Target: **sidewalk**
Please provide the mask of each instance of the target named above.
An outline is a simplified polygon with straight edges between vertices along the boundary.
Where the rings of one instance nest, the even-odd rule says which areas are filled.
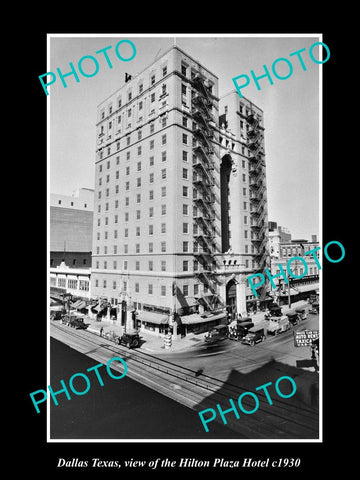
[[[171,347],[165,349],[164,337],[157,336],[142,330],[139,333],[141,341],[141,350],[152,353],[170,353],[183,351],[195,347],[204,341],[205,332],[198,334],[189,333],[183,338],[179,338],[176,340],[172,339]],[[116,335],[122,336],[123,332],[123,327],[119,325],[102,321],[95,321],[97,320],[85,316],[84,321],[88,326],[87,330],[95,334],[100,335],[100,329],[103,328],[103,335],[106,339],[106,333],[111,335],[112,331]],[[258,313],[251,315],[252,321],[256,325],[266,322],[265,317],[265,312],[258,312]],[[291,310],[293,310],[298,307],[310,307],[306,300],[296,302],[292,303]],[[290,310],[288,305],[281,306],[283,314],[285,314]]]
[[[141,342],[141,350],[154,353],[162,353],[186,350],[197,345],[199,343],[203,341],[205,333],[195,334],[190,333],[186,337],[182,338],[179,337],[177,340],[172,339],[172,344],[170,348],[165,348],[164,337],[160,337],[143,331],[142,329],[139,333]],[[84,317],[84,322],[89,325],[87,329],[89,332],[100,335],[100,329],[103,328],[103,336],[113,332],[117,335],[122,335],[124,330],[122,326],[104,321],[97,321],[88,317]]]

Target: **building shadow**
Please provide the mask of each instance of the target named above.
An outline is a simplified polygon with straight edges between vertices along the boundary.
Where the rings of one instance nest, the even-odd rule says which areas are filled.
[[[277,361],[273,360],[247,374],[240,373],[236,370],[232,370],[223,385],[214,393],[207,397],[194,408],[198,412],[208,409],[213,409],[216,413],[215,421],[224,424],[217,404],[223,412],[230,409],[232,405],[229,399],[232,399],[240,418],[232,411],[224,414],[228,428],[239,432],[239,438],[260,439],[319,439],[319,375],[317,370],[311,371],[300,369]],[[246,414],[239,408],[238,399],[243,392],[254,392],[259,400],[259,408],[251,414]],[[249,395],[242,398],[241,403],[245,410],[252,411],[256,405],[254,399]],[[293,392],[293,387],[290,381],[285,379],[277,385],[281,393],[290,398],[283,398],[278,395],[275,386],[278,379],[283,376],[292,378],[296,385],[296,392],[291,396]],[[271,382],[266,388],[273,404],[270,405],[264,390],[256,388]],[[203,414],[205,421],[215,414],[210,411]],[[206,424],[210,432],[212,427],[212,421]],[[201,378],[206,380],[206,375]]]

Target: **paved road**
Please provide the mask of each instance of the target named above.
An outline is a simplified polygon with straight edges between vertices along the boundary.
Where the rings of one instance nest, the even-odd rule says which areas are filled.
[[[213,422],[211,431],[206,433],[196,411],[190,409],[126,376],[120,380],[113,380],[105,374],[101,376],[105,382],[102,388],[96,381],[92,382],[89,392],[83,396],[74,396],[69,402],[64,393],[58,396],[58,407],[50,401],[50,438],[54,440],[59,439],[194,439],[210,440],[218,438],[239,439],[245,436],[219,423]],[[64,380],[66,384],[72,375],[79,372],[85,373],[87,369],[96,364],[92,359],[57,340],[51,338],[50,347],[50,360],[51,384],[55,391],[60,384],[60,379]]]
[[[132,351],[85,331],[77,331],[52,322],[50,331],[52,336],[92,358],[105,364],[114,354],[125,359],[128,366],[127,376],[182,404],[190,407],[197,411],[213,407],[217,404],[227,406],[230,397],[236,400],[243,391],[255,391],[256,387],[270,383],[275,403],[269,405],[265,398],[261,398],[261,409],[254,415],[248,416],[240,422],[233,416],[229,423],[231,429],[237,431],[240,438],[318,438],[318,373],[306,371],[279,360],[285,354],[280,350],[284,347],[288,356],[293,336],[285,334],[281,337],[267,340],[269,348],[263,350],[265,343],[251,347],[227,341],[209,351],[200,346],[178,357],[176,362],[167,355],[164,359],[144,353],[140,350]],[[284,400],[276,397],[274,385],[280,376],[289,376],[296,381],[296,395]],[[182,366],[179,359],[185,355],[184,362],[189,362],[193,365],[200,357],[208,362],[206,374],[203,368],[194,369]],[[245,373],[237,369],[235,365],[245,361],[250,352],[252,356]],[[213,370],[211,375],[211,364],[217,370],[215,376]],[[270,349],[270,344],[277,348]],[[238,352],[243,352],[241,357]]]
[[[280,363],[294,367],[297,367],[299,361],[306,360],[311,358],[310,348],[304,347],[294,347],[293,330],[289,331],[275,336],[268,335],[266,341],[258,344],[252,347],[227,339],[210,346],[206,345],[202,340],[198,342],[194,341],[194,347],[182,352],[167,352],[164,354],[158,354],[157,356],[202,373],[210,375],[220,379],[225,380],[231,372],[236,371],[245,374],[252,372],[271,362],[276,361]],[[319,326],[319,315],[309,315],[307,319],[301,322],[294,330],[307,328],[314,330],[318,330]],[[309,367],[309,371],[314,371],[314,367]]]

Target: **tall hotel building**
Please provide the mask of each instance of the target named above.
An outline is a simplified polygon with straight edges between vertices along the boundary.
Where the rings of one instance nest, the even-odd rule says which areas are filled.
[[[178,334],[202,331],[226,318],[227,312],[246,314],[247,308],[254,297],[247,281],[247,276],[268,267],[267,232],[267,214],[262,111],[234,91],[218,99],[218,77],[175,45],[143,71],[127,81],[123,86],[98,106],[96,130],[96,166],[92,274],[92,297],[107,299],[114,308],[118,305],[117,321],[125,323],[125,311],[136,310],[136,321],[139,328],[163,334],[169,328]]]

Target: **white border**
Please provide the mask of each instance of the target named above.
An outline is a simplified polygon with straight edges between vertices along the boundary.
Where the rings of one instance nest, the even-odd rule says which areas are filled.
[[[321,303],[319,319],[320,343],[319,376],[319,439],[313,439],[240,439],[170,439],[166,438],[162,439],[50,439],[50,402],[47,400],[47,443],[323,443],[323,364],[322,360],[323,350],[323,320],[322,315],[323,309]],[[125,36],[150,38],[163,37],[169,38],[184,37],[217,37],[228,38],[235,37],[244,38],[248,37],[253,38],[259,37],[264,38],[295,38],[318,37],[321,43],[324,35],[317,33],[296,34],[292,33],[286,34],[266,34],[262,33],[244,34],[219,34],[215,33],[201,34],[196,33],[152,34],[135,34],[131,33],[111,34],[55,34],[47,33],[47,70],[50,71],[50,38],[77,37],[114,37]],[[47,264],[46,279],[48,299],[50,295],[50,180],[50,95],[47,95],[47,102],[47,246]],[[323,114],[322,64],[319,64],[319,75],[319,193],[319,241],[322,246],[322,182],[323,128]],[[50,302],[47,301],[47,385],[50,385]],[[319,270],[319,290],[321,301],[323,301],[323,292],[322,272]],[[48,87],[50,93],[52,86]],[[322,49],[320,53],[322,60]]]

